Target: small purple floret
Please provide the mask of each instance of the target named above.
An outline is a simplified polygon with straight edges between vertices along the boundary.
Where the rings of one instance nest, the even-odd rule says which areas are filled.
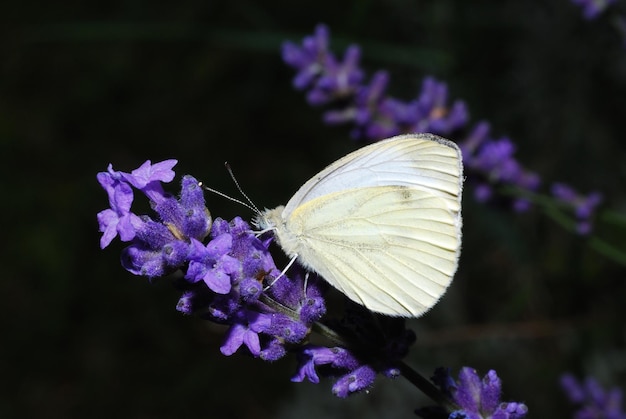
[[[192,284],[202,279],[210,289],[219,294],[226,294],[230,292],[231,286],[231,276],[239,271],[241,267],[239,260],[229,255],[232,245],[233,239],[231,235],[225,233],[213,239],[205,246],[196,240],[192,238],[189,267],[185,276]]]
[[[130,174],[123,173],[125,180],[137,189],[142,191],[152,202],[158,203],[165,195],[162,187],[161,182],[170,183],[174,178],[175,174],[172,168],[177,164],[177,160],[169,159],[152,165],[149,159],[141,166],[137,169],[133,170]]]
[[[271,325],[271,316],[250,311],[243,311],[238,317],[240,322],[233,325],[229,330],[222,346],[220,349],[224,355],[229,356],[234,354],[244,343],[252,355],[258,356],[261,351],[259,333],[264,332]]]
[[[140,224],[139,218],[130,211],[134,196],[131,186],[122,179],[122,172],[114,171],[110,163],[107,172],[102,172],[97,174],[97,180],[107,193],[109,200],[110,208],[102,211],[97,214],[99,226],[99,231],[104,233],[101,238],[100,245],[102,249],[108,246],[115,237],[119,234],[121,241],[130,241],[134,238],[137,226]]]
[[[332,391],[337,397],[344,398],[353,393],[367,389],[371,387],[376,377],[376,371],[368,365],[364,365],[345,375],[338,380],[333,386]]]

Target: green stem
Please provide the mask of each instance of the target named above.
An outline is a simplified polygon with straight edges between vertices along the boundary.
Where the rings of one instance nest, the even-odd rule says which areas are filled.
[[[425,394],[438,404],[446,409],[450,413],[460,409],[460,407],[455,404],[433,384],[401,360],[399,367],[402,374],[406,379],[418,388]]]
[[[576,220],[562,210],[568,207],[562,204],[550,197],[521,189],[512,187],[503,187],[501,190],[504,195],[523,197],[527,199],[542,209],[545,214],[566,230],[576,233]],[[595,251],[619,264],[626,266],[626,253],[621,249],[610,244],[604,240],[596,236],[590,236],[588,239],[589,246]],[[626,228],[626,216],[622,213],[609,210],[604,210],[599,214],[597,218],[606,223],[619,227]]]
[[[592,237],[589,241],[590,247],[599,253],[619,264],[626,266],[626,253],[619,249],[609,244],[603,240],[596,237]]]

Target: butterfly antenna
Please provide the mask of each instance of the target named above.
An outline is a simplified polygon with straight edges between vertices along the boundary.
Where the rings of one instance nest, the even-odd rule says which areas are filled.
[[[245,198],[249,205],[243,204],[247,207],[252,210],[260,216],[261,212],[258,208],[242,189],[234,174],[230,165],[228,162],[225,162],[225,167],[239,192]],[[242,201],[237,201],[240,202]]]
[[[211,188],[205,185],[201,182],[197,184],[202,187],[204,189],[210,192],[236,203],[240,204],[248,208],[253,211],[258,213],[258,209],[254,206],[252,206],[247,203],[237,199],[225,194],[225,193],[219,191]]]

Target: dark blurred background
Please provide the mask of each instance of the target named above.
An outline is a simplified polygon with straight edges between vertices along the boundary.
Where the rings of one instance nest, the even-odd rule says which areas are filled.
[[[119,263],[120,241],[101,251],[95,215],[108,204],[94,176],[110,164],[128,172],[147,160],[178,159],[177,174],[192,174],[214,188],[237,195],[222,163],[228,159],[244,189],[260,207],[285,203],[298,186],[328,163],[359,146],[349,138],[349,127],[326,127],[321,122],[321,110],[308,107],[302,94],[291,89],[292,70],[280,61],[280,44],[285,40],[299,41],[321,21],[329,25],[333,50],[341,55],[348,43],[360,43],[367,74],[383,68],[391,72],[390,93],[405,100],[415,97],[428,74],[448,83],[451,98],[465,100],[474,121],[489,120],[494,136],[509,135],[518,146],[518,159],[547,183],[565,181],[585,192],[599,189],[605,196],[604,209],[624,211],[626,166],[623,124],[626,106],[626,48],[607,17],[588,23],[570,1],[371,1],[180,1],[167,6],[140,0],[97,2],[4,2],[0,10],[0,121],[2,172],[3,273],[1,282],[0,417],[110,417],[327,418],[412,417],[412,409],[429,402],[402,380],[379,379],[371,392],[339,401],[330,392],[331,382],[294,384],[289,380],[296,367],[293,358],[270,364],[238,355],[227,358],[218,351],[224,331],[174,310],[179,295],[166,280],[152,284],[123,270]],[[624,267],[593,250],[588,240],[566,231],[536,209],[524,215],[474,202],[469,184],[464,199],[464,247],[460,270],[449,293],[427,316],[410,322],[419,337],[407,361],[427,377],[436,366],[496,369],[504,384],[504,399],[527,402],[533,417],[572,417],[558,384],[559,374],[594,375],[606,386],[626,384],[624,308]],[[244,208],[210,195],[207,202],[214,217],[253,216]],[[625,249],[624,230],[601,226],[596,234]]]

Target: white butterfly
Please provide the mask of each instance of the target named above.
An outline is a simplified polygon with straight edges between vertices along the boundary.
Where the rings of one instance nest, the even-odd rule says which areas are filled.
[[[457,268],[461,242],[461,214],[462,166],[460,150],[454,143],[431,134],[413,134],[393,137],[364,147],[338,160],[307,181],[285,205],[264,211],[257,216],[256,223],[264,230],[274,230],[278,242],[284,251],[308,269],[314,271],[351,299],[373,311],[395,316],[418,317],[432,307],[445,292]]]

